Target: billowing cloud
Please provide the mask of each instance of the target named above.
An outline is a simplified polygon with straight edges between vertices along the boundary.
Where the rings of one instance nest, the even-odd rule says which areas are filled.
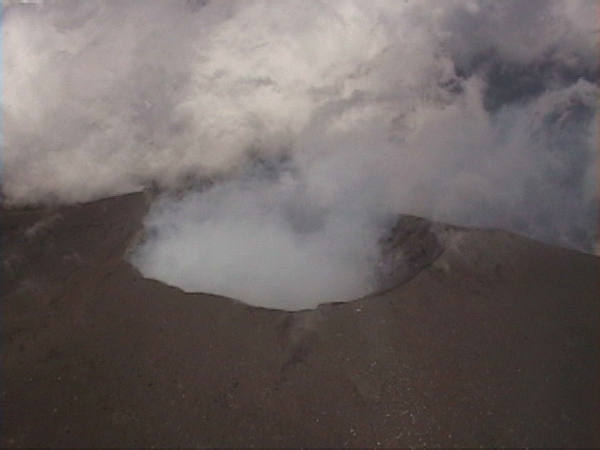
[[[533,1],[312,1],[80,1],[27,3],[9,2],[4,11],[4,148],[3,197],[8,204],[85,201],[156,186],[171,191],[155,204],[146,222],[151,232],[135,259],[142,272],[190,290],[209,290],[234,296],[249,291],[259,304],[261,297],[292,299],[342,297],[369,284],[381,218],[391,213],[409,213],[458,224],[504,228],[560,245],[592,251],[598,231],[598,3],[592,0]],[[298,289],[280,293],[295,282]],[[267,293],[254,286],[271,286]],[[335,288],[326,292],[327,279]]]

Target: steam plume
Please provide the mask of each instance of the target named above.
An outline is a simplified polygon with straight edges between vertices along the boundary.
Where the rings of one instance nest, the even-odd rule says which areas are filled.
[[[169,191],[154,204],[146,223],[150,232],[133,260],[143,273],[189,290],[206,290],[238,297],[246,293],[254,303],[272,306],[278,298],[288,299],[280,307],[300,308],[303,303],[362,294],[368,288],[383,218],[389,214],[408,213],[462,225],[504,228],[552,243],[592,252],[598,235],[598,29],[598,3],[592,0],[538,1],[318,1],[129,1],[7,2],[2,19],[4,46],[4,166],[1,189],[7,205],[85,201],[144,189],[151,185]]]

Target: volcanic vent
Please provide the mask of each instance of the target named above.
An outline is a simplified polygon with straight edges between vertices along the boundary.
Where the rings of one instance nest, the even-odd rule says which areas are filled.
[[[280,187],[248,185],[229,189],[226,185],[207,191],[157,199],[145,221],[145,229],[142,239],[134,247],[129,259],[143,275],[180,288],[187,292],[211,293],[235,299],[254,306],[286,310],[312,309],[322,303],[345,302],[386,291],[409,280],[434,261],[444,251],[436,232],[440,226],[425,219],[409,215],[385,215],[369,216],[345,209],[329,209],[299,200],[297,192],[283,195]],[[277,201],[272,202],[275,188]]]

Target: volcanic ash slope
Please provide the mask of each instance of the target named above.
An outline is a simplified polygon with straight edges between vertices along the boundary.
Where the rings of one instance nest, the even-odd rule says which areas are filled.
[[[251,447],[355,447],[470,446],[600,447],[600,365],[599,344],[600,294],[598,257],[549,246],[501,231],[459,229],[407,217],[387,239],[387,271],[381,293],[351,302],[325,305],[295,313],[249,307],[237,301],[206,294],[189,294],[140,276],[123,258],[140,230],[147,207],[144,194],[134,194],[86,204],[52,209],[3,210],[3,398],[2,447]],[[397,247],[409,259],[395,267]]]

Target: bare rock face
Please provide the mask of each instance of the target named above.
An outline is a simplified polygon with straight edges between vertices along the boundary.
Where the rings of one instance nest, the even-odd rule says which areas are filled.
[[[376,269],[377,287],[374,294],[379,294],[398,286],[410,280],[423,269],[433,263],[444,252],[444,247],[436,232],[440,226],[420,217],[408,215],[400,215],[392,221],[392,225],[379,241],[381,256]]]

